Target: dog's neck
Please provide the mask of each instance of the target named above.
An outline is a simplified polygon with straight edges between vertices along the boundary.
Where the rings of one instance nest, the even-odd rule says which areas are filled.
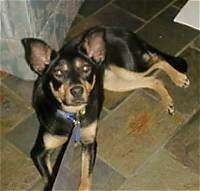
[[[85,107],[83,108],[77,112],[76,113],[72,112],[69,112],[63,111],[59,109],[57,109],[56,113],[56,117],[61,118],[69,122],[73,127],[74,129],[75,127],[75,132],[73,136],[74,141],[76,142],[80,142],[80,135],[81,121],[81,117],[84,116],[86,111],[85,112]]]

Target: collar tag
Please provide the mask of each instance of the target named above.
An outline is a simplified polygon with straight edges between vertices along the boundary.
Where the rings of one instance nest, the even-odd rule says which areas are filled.
[[[79,142],[80,142],[80,121],[79,120],[75,121],[75,122],[74,126],[75,124],[74,129],[75,127],[74,131],[75,131],[73,135],[73,138],[76,143]]]

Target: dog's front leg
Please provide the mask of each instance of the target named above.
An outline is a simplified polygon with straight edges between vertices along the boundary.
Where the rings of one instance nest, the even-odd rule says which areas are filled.
[[[87,144],[83,144],[82,149],[82,161],[81,176],[81,180],[79,188],[79,191],[89,191],[91,187],[91,185],[92,173],[95,162],[96,154],[97,144],[95,140],[93,143]]]
[[[79,191],[89,191],[91,186],[92,173],[95,162],[96,156],[97,146],[96,137],[97,125],[97,121],[94,121],[89,125],[85,127],[81,128],[81,133],[82,151],[82,160],[81,175],[81,179],[79,189]]]
[[[50,179],[51,181],[52,168],[50,160],[50,156],[52,151],[58,147],[62,145],[66,142],[68,138],[67,136],[63,136],[53,135],[46,132],[39,131],[39,133],[35,144],[31,152],[31,157],[33,161],[43,178],[44,178],[45,182],[49,182]]]

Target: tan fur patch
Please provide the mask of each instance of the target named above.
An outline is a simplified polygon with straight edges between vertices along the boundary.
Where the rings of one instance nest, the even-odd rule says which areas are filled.
[[[52,168],[50,158],[50,154],[48,154],[47,158],[46,156],[46,161],[47,167],[49,171],[50,174],[52,174],[53,169]]]
[[[85,88],[88,95],[89,95],[95,84],[96,80],[96,76],[94,74],[93,76],[93,80],[91,85],[88,81],[87,81],[80,79],[81,83],[81,85],[82,83]]]
[[[81,136],[81,141],[84,143],[92,143],[94,140],[96,136],[97,126],[97,122],[95,119],[95,121],[91,123],[91,124],[86,127],[81,128],[80,134]]]
[[[68,137],[66,136],[50,135],[52,134],[46,133],[45,133],[43,137],[44,145],[46,149],[54,149],[62,145],[67,141]]]
[[[91,176],[89,174],[89,169],[90,157],[88,152],[87,151],[83,151],[82,154],[82,159],[81,174],[81,178],[80,185],[78,190],[81,191],[89,191],[91,186]]]

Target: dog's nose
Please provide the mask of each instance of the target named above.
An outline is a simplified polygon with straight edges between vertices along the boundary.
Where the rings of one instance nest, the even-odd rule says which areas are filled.
[[[71,94],[75,97],[79,97],[83,94],[84,90],[82,86],[78,85],[74,86],[70,89]]]

